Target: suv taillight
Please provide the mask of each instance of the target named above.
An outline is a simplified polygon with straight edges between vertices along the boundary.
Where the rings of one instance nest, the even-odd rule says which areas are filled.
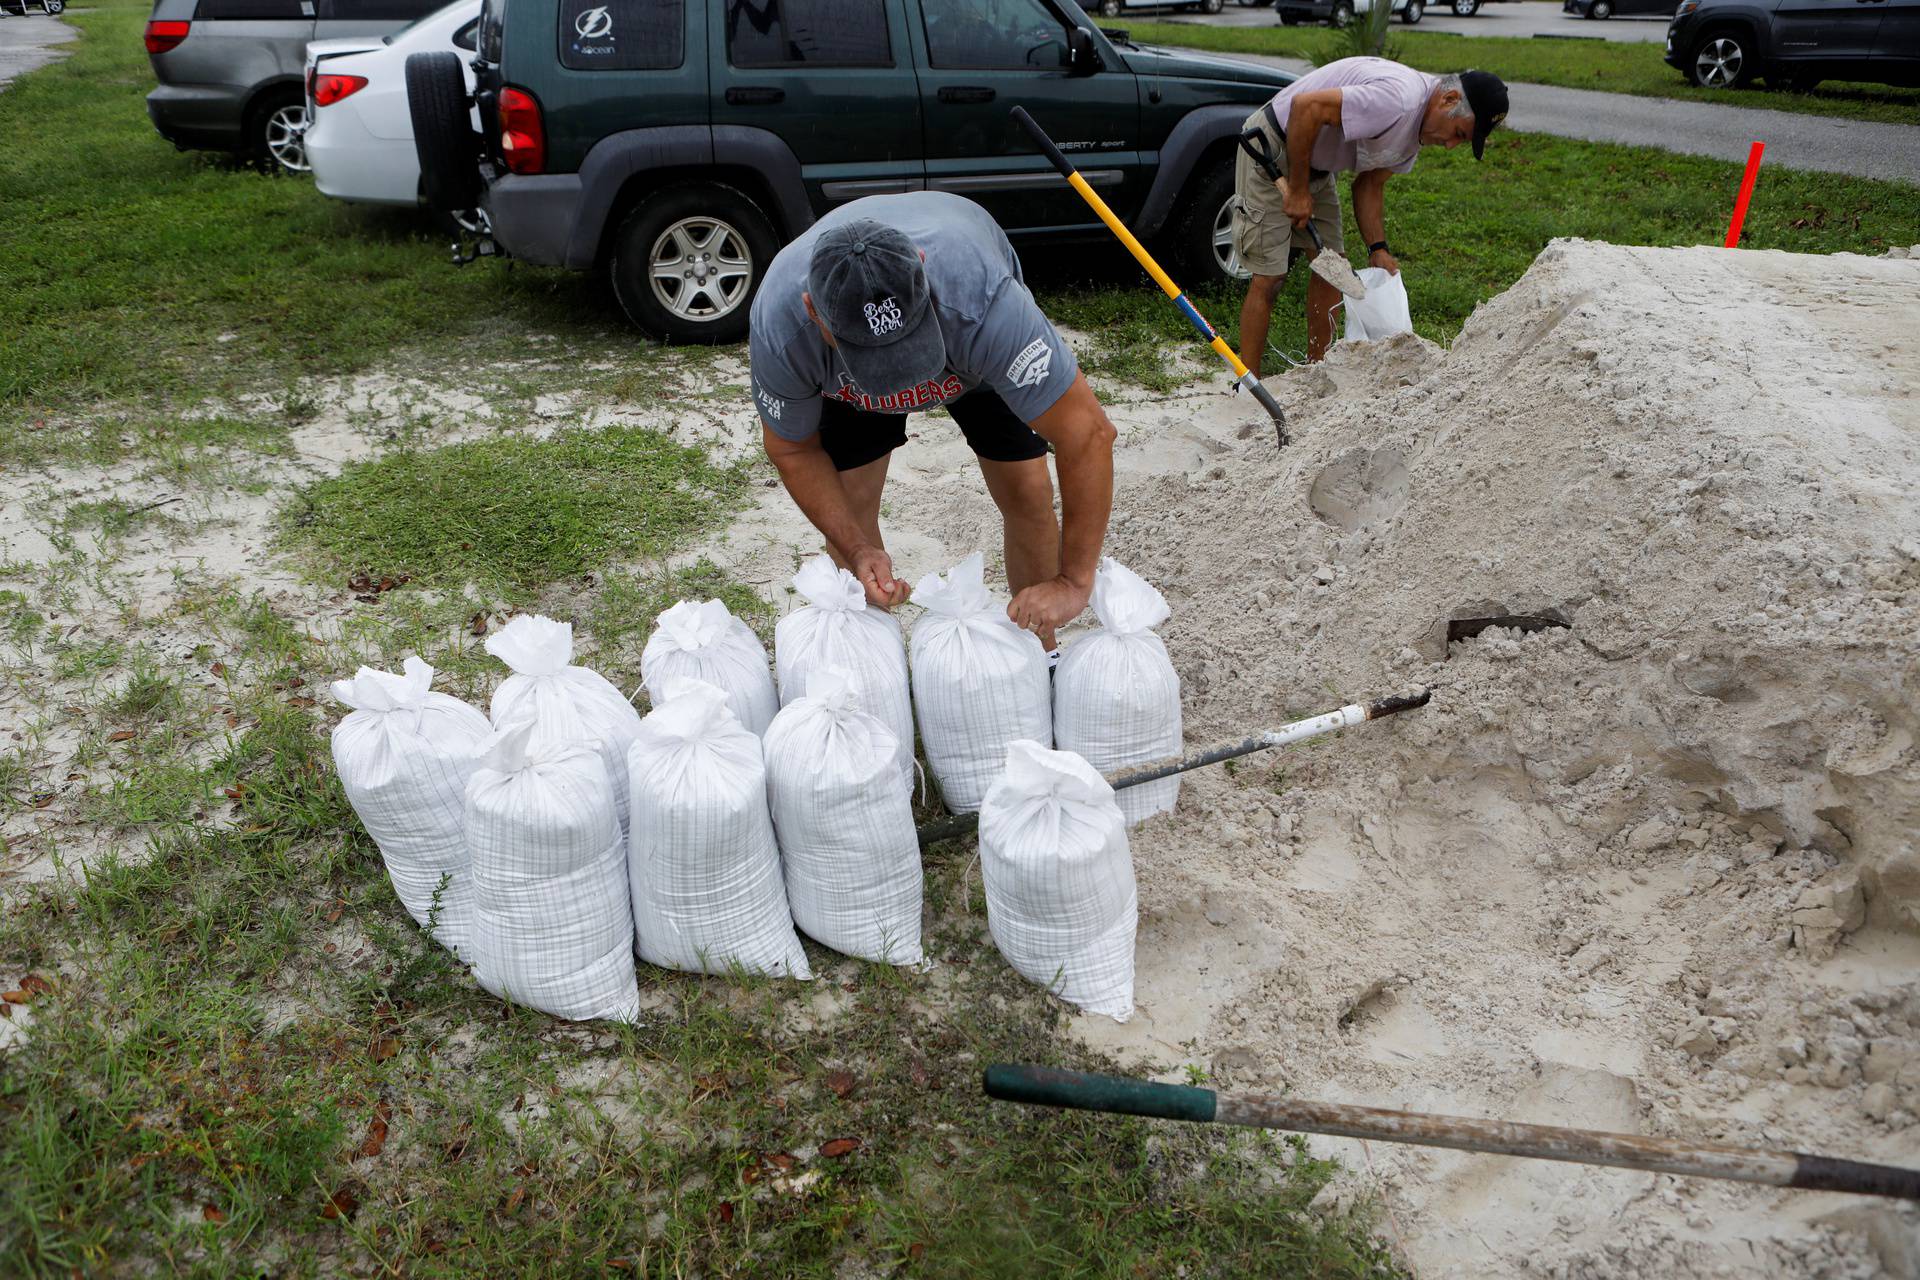
[[[146,24],[144,36],[145,47],[149,54],[159,54],[173,49],[188,36],[191,24],[187,21],[156,21]]]
[[[311,96],[316,107],[324,107],[334,104],[356,92],[367,85],[368,79],[363,76],[340,74],[317,74],[312,79]]]
[[[544,171],[545,153],[544,129],[539,105],[530,93],[512,86],[503,86],[497,98],[497,113],[501,134],[501,146],[504,162],[509,171],[516,174],[537,174]]]

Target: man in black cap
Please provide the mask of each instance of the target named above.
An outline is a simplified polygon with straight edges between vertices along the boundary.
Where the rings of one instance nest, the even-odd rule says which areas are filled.
[[[880,531],[879,515],[890,452],[905,443],[907,413],[946,408],[976,455],[989,492],[1002,514],[1011,618],[1054,648],[1054,630],[1075,618],[1088,602],[1111,507],[1114,429],[1078,367],[1074,354],[1035,304],[1006,235],[981,206],[952,194],[917,192],[860,199],[834,210],[782,250],[769,267],[750,317],[751,382],[765,447],[789,493],[827,542],[829,553],[861,581],[871,603],[886,608],[906,601],[910,586],[895,574]],[[1046,456],[1051,445],[1060,478],[1062,520],[1056,521]]]
[[[1236,248],[1253,276],[1241,315],[1241,358],[1252,371],[1259,373],[1274,300],[1294,259],[1315,253],[1307,227],[1310,221],[1328,248],[1344,253],[1341,211],[1333,174],[1351,171],[1355,219],[1368,245],[1368,264],[1397,274],[1398,265],[1385,236],[1383,191],[1389,176],[1410,172],[1422,145],[1453,147],[1470,140],[1476,160],[1482,156],[1488,133],[1506,118],[1509,99],[1501,79],[1482,70],[1437,77],[1382,58],[1354,57],[1327,64],[1294,81],[1246,120],[1244,128],[1262,131],[1282,176],[1272,182],[1242,150],[1236,166]],[[1341,294],[1318,275],[1308,276],[1308,359],[1319,360],[1332,339],[1332,310]]]

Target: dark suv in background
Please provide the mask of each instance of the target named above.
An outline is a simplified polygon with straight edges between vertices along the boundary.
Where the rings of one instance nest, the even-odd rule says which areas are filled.
[[[1667,33],[1665,60],[1698,86],[1740,88],[1759,75],[1775,87],[1804,92],[1824,80],[1864,81],[1906,87],[1920,86],[1920,0],[1681,0]]]
[[[535,263],[605,271],[628,317],[648,332],[679,341],[734,341],[745,333],[751,299],[774,252],[828,209],[862,196],[933,188],[980,202],[1019,243],[1107,234],[1008,114],[1024,104],[1136,234],[1160,239],[1195,284],[1238,273],[1229,230],[1235,138],[1246,116],[1294,77],[1252,64],[1132,45],[1122,32],[1103,32],[1070,0],[486,0],[475,67],[482,137],[472,135],[453,55],[419,54],[408,60],[409,97],[428,199],[450,214],[477,208],[497,249]]]
[[[302,76],[307,42],[322,39],[388,35],[440,8],[447,0],[156,0],[145,33],[145,43],[159,86],[146,97],[150,117],[159,134],[179,147],[231,151],[297,171],[307,169],[301,138],[306,121]]]

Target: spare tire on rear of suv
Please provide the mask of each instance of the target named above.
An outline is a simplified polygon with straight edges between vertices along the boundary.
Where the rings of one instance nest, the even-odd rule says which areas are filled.
[[[478,169],[478,136],[471,127],[468,98],[459,56],[446,50],[411,54],[405,62],[406,91],[425,200],[433,210],[450,214],[474,209],[478,204],[481,181]]]
[[[672,342],[733,343],[746,335],[752,300],[779,245],[771,224],[758,206],[739,189],[716,182],[685,182],[649,194],[627,214],[610,241],[607,263],[611,285],[628,317],[646,332]]]

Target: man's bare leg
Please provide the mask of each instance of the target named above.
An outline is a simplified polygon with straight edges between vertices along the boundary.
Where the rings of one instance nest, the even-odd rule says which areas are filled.
[[[1308,358],[1310,362],[1322,359],[1332,340],[1333,330],[1333,309],[1342,296],[1337,288],[1316,274],[1310,274],[1307,294]]]
[[[1053,484],[1046,456],[1015,462],[978,460],[986,485],[1003,518],[1003,546],[1010,592],[1015,595],[1029,586],[1052,579],[1060,574],[1061,534],[1055,510]],[[1039,634],[1047,650],[1055,648],[1056,636],[1051,630]]]
[[[879,528],[879,514],[891,454],[889,453],[867,464],[838,473],[851,511],[874,546],[884,549],[885,545]],[[840,567],[850,569],[838,549],[828,543],[826,552]]]
[[[1277,295],[1284,283],[1285,276],[1256,275],[1251,278],[1240,316],[1241,360],[1257,377],[1260,373],[1262,357],[1266,347],[1271,314]]]

